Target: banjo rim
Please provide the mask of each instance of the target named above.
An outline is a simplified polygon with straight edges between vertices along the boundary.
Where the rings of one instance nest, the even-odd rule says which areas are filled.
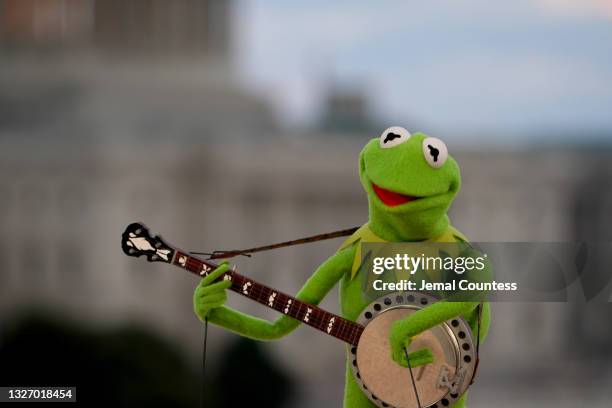
[[[456,360],[455,372],[461,369],[465,369],[465,373],[459,389],[452,393],[450,388],[438,401],[424,403],[423,407],[441,408],[451,406],[458,401],[471,385],[476,367],[475,344],[471,328],[465,319],[461,315],[439,324],[447,335],[452,345]],[[440,300],[433,295],[415,291],[399,291],[386,294],[373,301],[363,309],[356,322],[365,327],[378,316],[393,309],[406,309],[419,310]],[[374,394],[361,377],[357,356],[361,341],[361,337],[357,346],[349,346],[348,351],[350,363],[354,378],[364,394],[376,405],[381,408],[394,406],[384,400],[382,396]]]

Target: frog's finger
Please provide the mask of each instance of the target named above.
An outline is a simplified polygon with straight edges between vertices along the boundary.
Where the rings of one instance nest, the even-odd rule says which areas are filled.
[[[210,295],[203,298],[199,301],[200,304],[207,307],[215,307],[211,305],[214,305],[220,303],[218,302],[224,303],[227,299],[227,295],[223,292],[219,293]]]
[[[202,280],[200,284],[201,287],[207,286],[216,280],[222,275],[228,271],[229,267],[228,263],[221,263],[215,270],[205,277]]]
[[[411,367],[418,367],[424,365],[430,364],[434,362],[434,358],[433,354],[431,350],[427,348],[423,348],[410,353],[409,356]]]
[[[213,302],[205,304],[200,305],[199,308],[204,311],[204,314],[208,314],[209,311],[223,306],[225,304],[226,300],[227,299],[220,299]]]
[[[218,282],[202,287],[198,288],[198,296],[200,297],[217,293],[223,292],[232,285],[232,281],[224,280],[219,282]]]

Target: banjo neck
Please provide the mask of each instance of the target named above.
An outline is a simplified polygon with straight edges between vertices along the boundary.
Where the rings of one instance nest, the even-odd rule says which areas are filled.
[[[352,345],[356,345],[363,330],[363,326],[326,311],[316,306],[306,303],[284,293],[242,275],[231,269],[219,279],[230,280],[232,284],[230,289],[261,304],[291,317],[301,322]],[[215,269],[217,265],[177,250],[171,263],[199,276],[206,276]]]
[[[233,270],[229,270],[218,279],[231,281],[231,290],[314,328],[336,338],[356,347],[363,331],[363,326],[300,300],[242,275]],[[165,262],[181,268],[201,277],[206,276],[219,266],[209,260],[205,260],[169,245],[158,236],[151,236],[147,227],[139,223],[133,223],[128,226],[122,237],[122,248],[127,255],[138,257],[144,254],[150,262]]]

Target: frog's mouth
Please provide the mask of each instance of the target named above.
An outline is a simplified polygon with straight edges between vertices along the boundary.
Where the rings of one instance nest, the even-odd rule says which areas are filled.
[[[372,186],[374,191],[380,200],[387,206],[392,207],[404,204],[415,200],[419,198],[414,196],[406,195],[388,190],[381,187],[372,182]]]

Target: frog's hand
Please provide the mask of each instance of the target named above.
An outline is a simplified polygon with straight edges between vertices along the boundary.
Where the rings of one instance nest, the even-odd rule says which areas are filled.
[[[240,312],[225,306],[211,309],[208,317],[210,322],[246,337],[258,340],[272,340],[280,338],[288,334],[299,326],[300,322],[290,317],[283,315],[272,322],[254,317]],[[295,297],[299,300],[317,305],[341,278],[345,273],[349,272],[352,265],[355,247],[351,246],[340,251],[323,263],[307,281]]]
[[[404,349],[409,345],[412,338],[425,331],[454,317],[469,313],[479,304],[475,302],[454,302],[440,301],[416,312],[404,319],[396,321],[391,327],[389,340],[391,348],[391,357],[397,363],[403,366],[407,365],[405,358]]]
[[[194,310],[197,316],[203,321],[208,318],[209,313],[214,309],[220,307],[226,302],[227,298],[226,290],[231,286],[231,282],[226,280],[215,282],[217,279],[228,271],[229,267],[227,263],[222,263],[213,271],[208,275],[202,279],[200,283],[194,292],[193,298]]]
[[[411,352],[408,354],[410,362],[410,367],[413,368],[433,363],[434,361],[434,356],[432,351],[428,348],[424,348]],[[408,367],[405,350],[403,354],[400,365],[404,367]]]

